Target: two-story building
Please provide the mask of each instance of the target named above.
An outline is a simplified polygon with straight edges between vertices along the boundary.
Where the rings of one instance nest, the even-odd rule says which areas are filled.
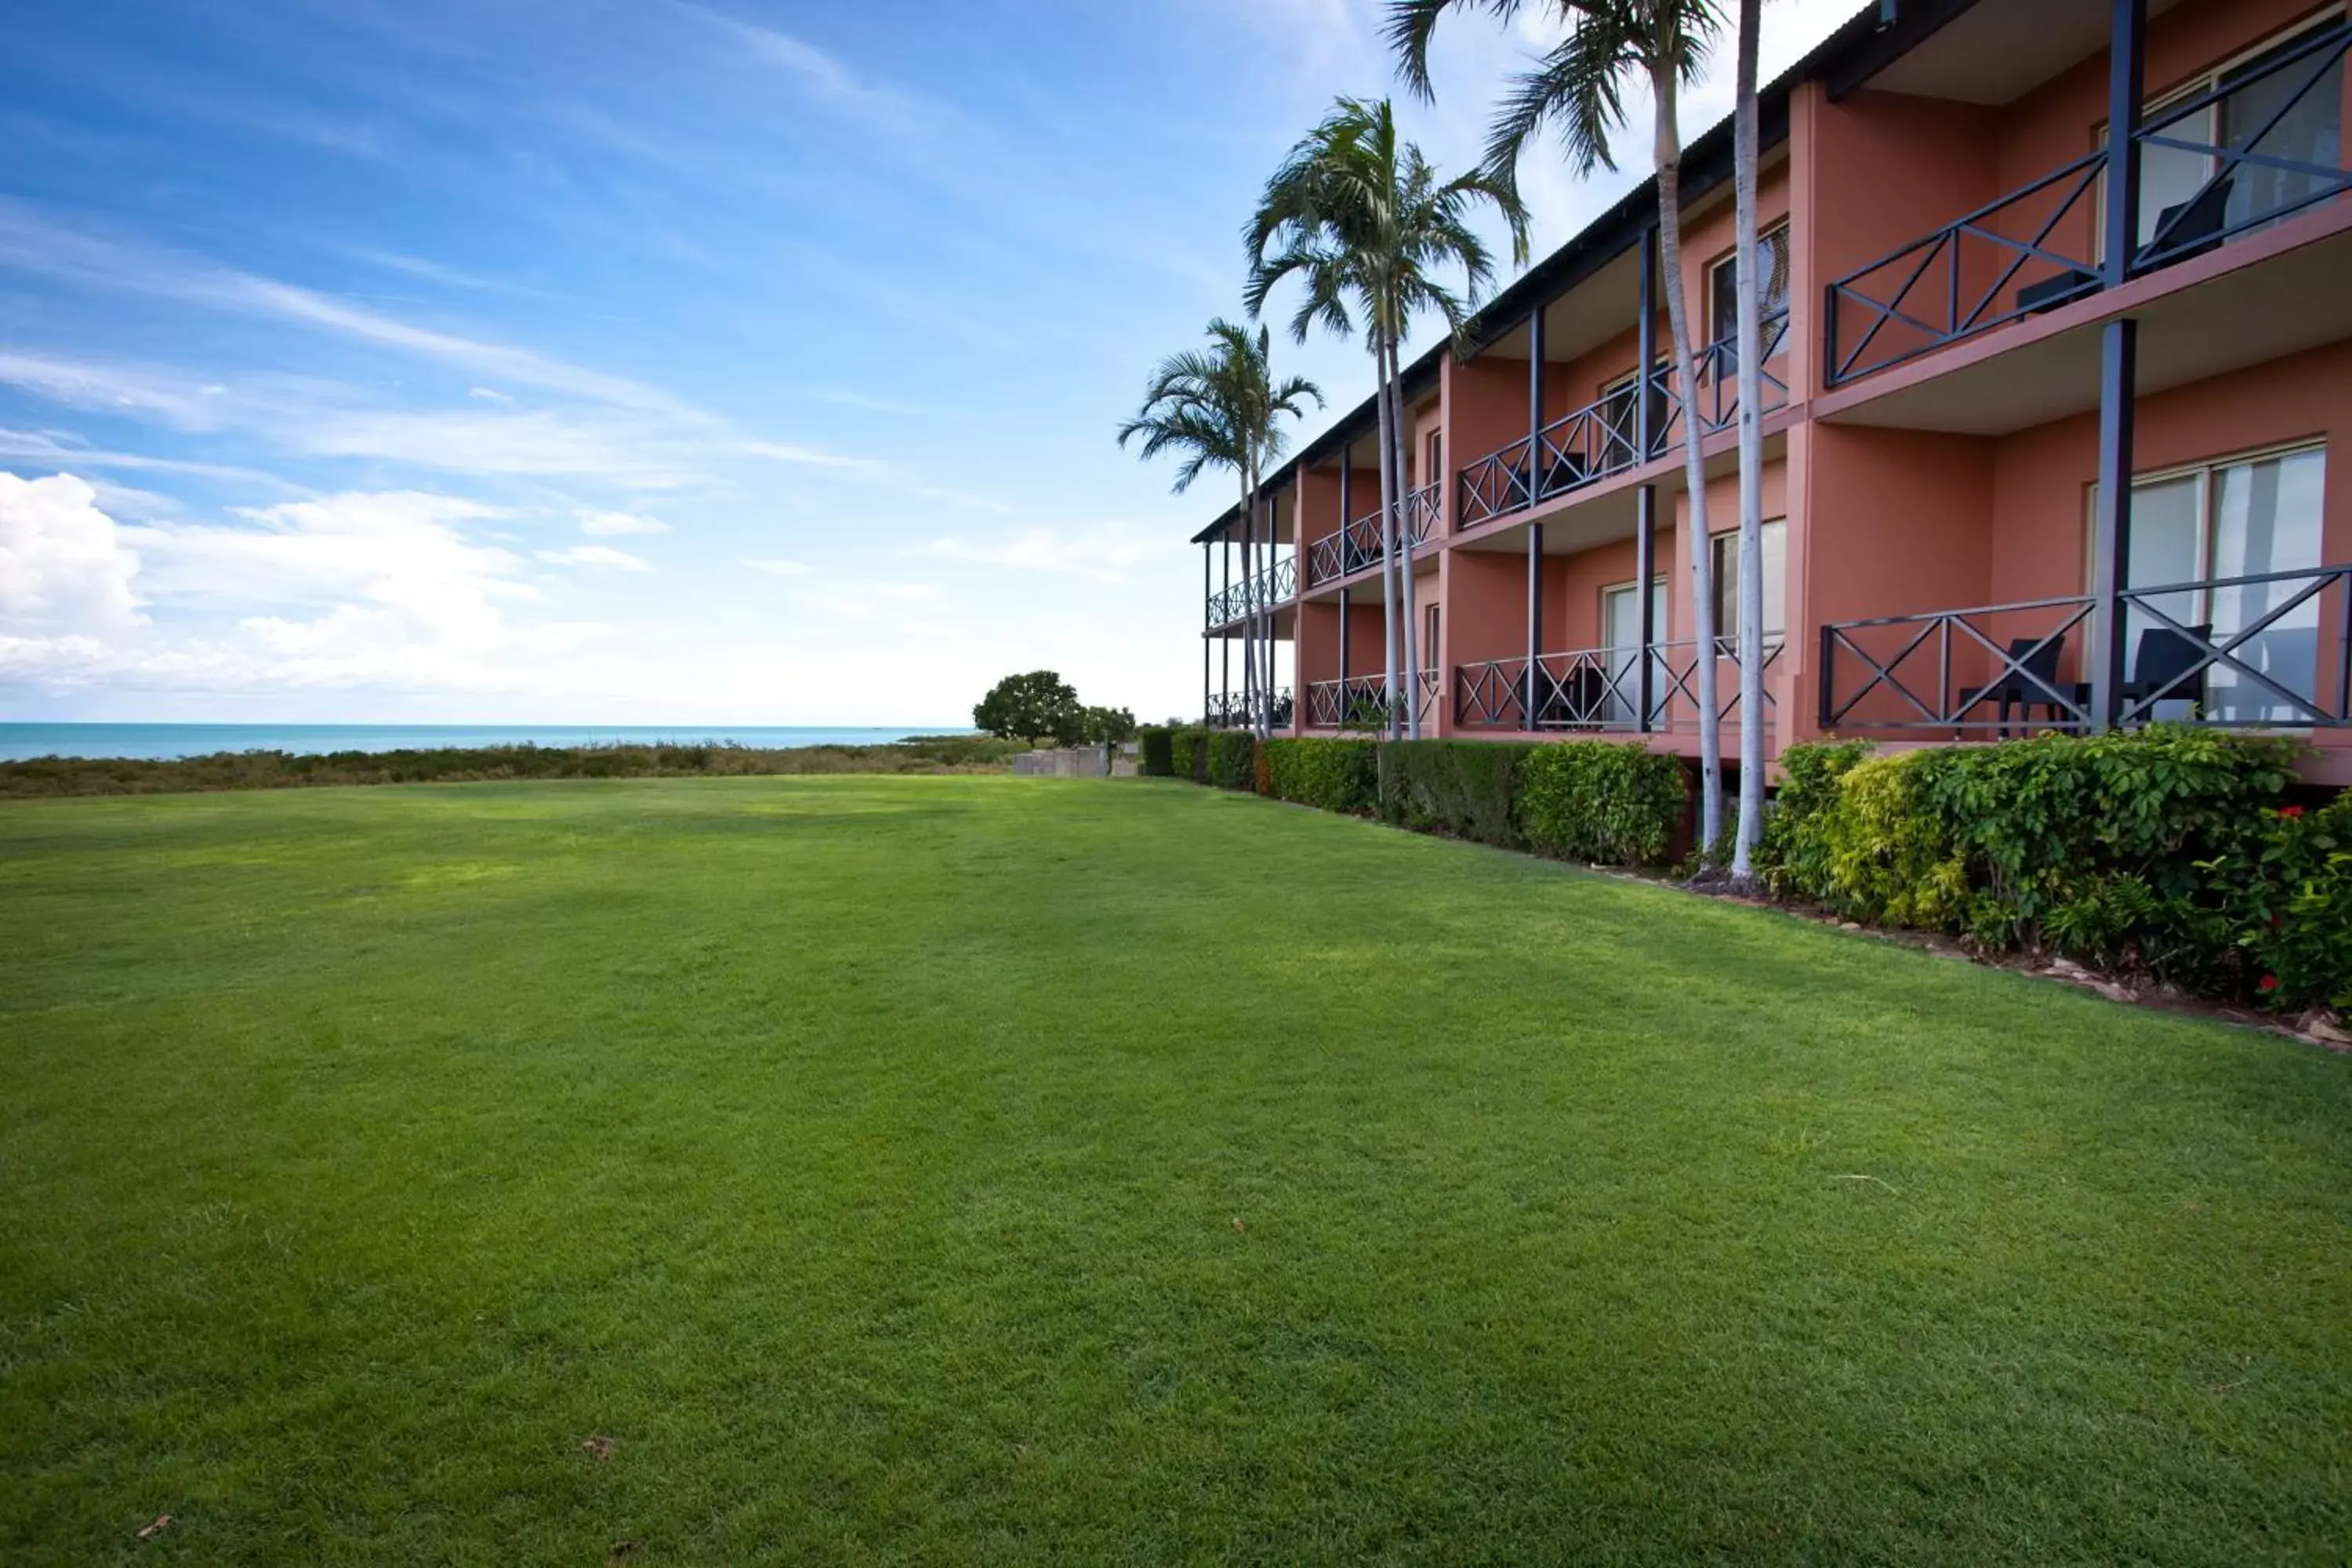
[[[2352,436],[2352,172],[2346,153],[2347,7],[2299,0],[1903,0],[1868,7],[1764,93],[1759,211],[1764,265],[1764,679],[1769,750],[1833,733],[1916,743],[2166,719],[2309,733],[2315,781],[2352,782],[2352,494],[2328,460]],[[1696,660],[1717,656],[1725,754],[1736,756],[1737,416],[1729,125],[1686,151],[1682,278],[1660,275],[1654,186],[1643,184],[1481,310],[1467,358],[1439,346],[1405,373],[1411,595],[1425,667],[1411,683],[1428,733],[1523,740],[1612,733],[1695,754]],[[1297,682],[1289,731],[1335,734],[1381,717],[1384,598],[1373,406],[1367,399],[1274,474],[1256,518],[1230,510],[1196,537],[1213,558],[1254,525],[1278,560],[1255,584],[1213,575],[1205,637],[1237,638],[1245,595],[1265,595]],[[1694,641],[1684,439],[1700,431],[1718,598],[1716,650]],[[1706,342],[1685,389],[1666,351],[1664,289],[1680,287]],[[1214,658],[1204,660],[1204,710],[1229,714]]]

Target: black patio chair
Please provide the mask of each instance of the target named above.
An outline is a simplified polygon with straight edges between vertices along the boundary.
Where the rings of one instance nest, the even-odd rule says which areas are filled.
[[[2143,254],[2161,250],[2166,262],[2183,260],[2205,253],[2220,244],[2235,175],[2221,178],[2190,200],[2161,209],[2150,245],[2143,248]]]
[[[2057,669],[2063,648],[2065,636],[2062,631],[2046,639],[2029,637],[2011,639],[2006,654],[2013,668],[2005,669],[2000,679],[1986,686],[1961,689],[1956,719],[1963,719],[1975,707],[1986,701],[1998,702],[1998,736],[2008,739],[2013,708],[2030,729],[2035,706],[2043,707],[2053,723],[2060,721],[2064,707],[2058,698]]]
[[[2189,626],[2185,634],[2169,627],[2151,627],[2142,631],[2134,652],[2131,676],[2122,689],[2122,700],[2127,710],[2136,704],[2179,700],[2192,702],[2200,708],[2206,706],[2208,665],[2200,668],[2210,645],[2212,627],[2210,623]]]

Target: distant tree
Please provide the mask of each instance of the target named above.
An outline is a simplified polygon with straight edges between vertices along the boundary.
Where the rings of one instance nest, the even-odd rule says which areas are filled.
[[[975,727],[1001,738],[1054,742],[1057,744],[1075,744],[1082,738],[1085,714],[1076,689],[1050,669],[1009,676],[998,682],[972,710]]]
[[[1128,709],[1088,706],[1083,709],[1081,726],[1083,739],[1089,744],[1118,745],[1135,737],[1138,727],[1134,715]]]

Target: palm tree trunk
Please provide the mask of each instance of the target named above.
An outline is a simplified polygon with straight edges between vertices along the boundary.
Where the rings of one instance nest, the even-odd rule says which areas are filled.
[[[1676,114],[1677,81],[1672,66],[1650,73],[1655,108],[1654,154],[1656,169],[1662,265],[1684,424],[1688,513],[1687,524],[1694,598],[1695,682],[1700,736],[1700,829],[1702,855],[1713,853],[1722,830],[1721,767],[1716,670],[1716,640],[1711,544],[1706,524],[1706,495],[1696,384],[1696,370],[1682,267],[1679,204],[1679,139]]]
[[[1762,628],[1761,340],[1757,211],[1759,0],[1739,0],[1735,129],[1739,506],[1738,652],[1741,706],[1739,805],[1731,874],[1736,883],[1747,884],[1753,877],[1751,852],[1762,831],[1765,757]]]
[[[1400,565],[1400,613],[1402,627],[1406,732],[1411,739],[1422,739],[1420,691],[1422,663],[1414,592],[1412,535],[1405,514],[1410,494],[1405,483],[1407,472],[1399,347],[1393,335],[1386,337],[1382,370],[1389,382],[1394,446],[1391,457],[1397,476],[1398,509],[1397,531],[1402,552]]]
[[[1376,416],[1381,512],[1386,712],[1383,729],[1388,739],[1399,739],[1398,680],[1400,658],[1397,553],[1396,477],[1392,437],[1395,416],[1391,387],[1381,369],[1381,357],[1376,347]]]

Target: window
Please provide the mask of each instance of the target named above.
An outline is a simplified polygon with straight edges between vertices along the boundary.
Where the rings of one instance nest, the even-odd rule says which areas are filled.
[[[1604,471],[1614,471],[1632,464],[1637,441],[1636,401],[1639,372],[1631,372],[1602,386],[1601,413],[1604,426],[1602,458]],[[1665,394],[1670,360],[1661,357],[1654,369],[1650,384],[1649,415],[1653,456],[1663,450],[1669,412]]]
[[[1723,654],[1734,654],[1739,631],[1738,579],[1738,535],[1737,530],[1713,535],[1713,570],[1716,604],[1716,629]],[[1769,644],[1785,634],[1786,520],[1766,520],[1761,528],[1763,637]]]
[[[1421,481],[1423,486],[1437,482],[1443,476],[1443,429],[1433,429],[1426,434],[1424,447],[1424,468]]]
[[[2331,188],[2319,175],[2272,164],[2242,162],[2209,192],[2222,150],[2332,169],[2341,167],[2343,60],[2316,55],[2263,74],[2315,27],[2339,20],[2338,12],[2273,38],[2197,76],[2145,107],[2142,124],[2167,142],[2193,145],[2142,144],[2137,241],[2147,247],[2168,219],[2171,224],[2161,243],[2163,256],[2177,258],[2215,234],[2242,231],[2295,210]],[[2105,184],[2102,177],[2096,255],[2105,261]],[[2185,115],[2168,119],[2172,111],[2216,90],[2223,95]],[[2106,127],[2096,132],[2097,146],[2106,145]],[[2183,212],[2200,198],[2206,210]]]
[[[1764,359],[1769,360],[1780,352],[1786,337],[1790,284],[1790,237],[1786,222],[1759,237],[1758,253],[1759,279],[1759,304]],[[1736,365],[1737,307],[1737,253],[1717,262],[1709,270],[1710,342],[1726,346],[1726,363]]]
[[[2137,590],[2179,586],[2179,591],[2151,595],[2126,608],[2126,679],[2134,679],[2147,635],[2175,636],[2147,612],[2151,608],[2184,626],[2210,626],[2212,641],[2221,645],[2309,585],[2306,578],[2208,588],[2210,581],[2315,571],[2321,563],[2325,447],[2307,447],[2141,477],[2135,480],[2124,587]],[[2242,644],[2232,656],[2294,694],[2310,700],[2316,691],[2320,631],[2318,601],[2313,597],[2295,606]],[[2301,715],[2234,669],[2218,664],[2204,671],[2203,708],[2213,718],[2240,722],[2292,722]],[[2158,704],[2156,718],[2188,718],[2198,702],[2188,698]],[[2095,539],[2096,486],[2093,486],[2089,527]],[[2085,583],[2095,581],[2086,549]]]
[[[1440,605],[1433,604],[1426,606],[1425,627],[1425,637],[1420,652],[1423,668],[1433,670],[1444,668],[1439,657],[1440,616]]]

